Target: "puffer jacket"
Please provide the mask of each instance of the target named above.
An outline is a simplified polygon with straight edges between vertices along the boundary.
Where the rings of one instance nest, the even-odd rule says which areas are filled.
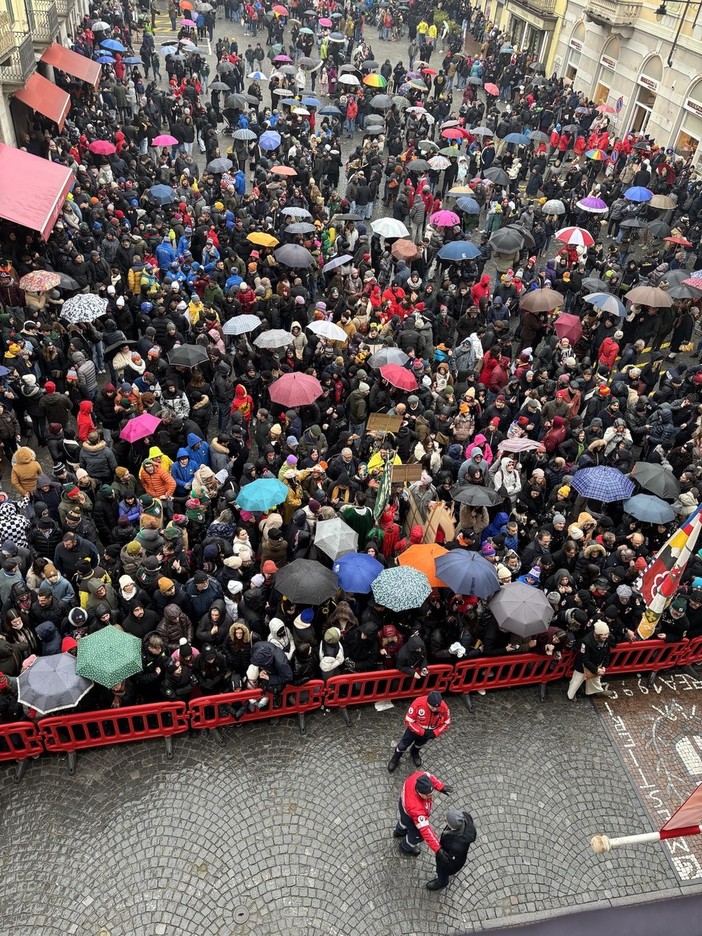
[[[77,373],[81,392],[86,396],[94,396],[98,388],[97,379],[97,372],[94,363],[86,358],[82,352],[75,352],[72,356],[72,361],[75,366]]]
[[[87,441],[82,444],[79,459],[79,464],[91,477],[104,483],[108,483],[113,480],[115,470],[118,466],[114,453],[104,440],[92,444]]]
[[[193,627],[190,620],[177,605],[169,604],[164,610],[164,616],[158,624],[156,631],[167,646],[167,651],[170,655],[178,648],[180,639],[184,636],[190,644],[193,639]]]

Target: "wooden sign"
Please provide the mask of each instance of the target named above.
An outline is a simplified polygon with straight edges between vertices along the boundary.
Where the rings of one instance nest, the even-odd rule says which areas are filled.
[[[420,464],[414,464],[410,465],[395,465],[392,469],[392,483],[411,483],[421,479],[423,469]]]
[[[366,432],[396,433],[402,425],[403,417],[398,415],[376,414],[371,414],[367,421]]]

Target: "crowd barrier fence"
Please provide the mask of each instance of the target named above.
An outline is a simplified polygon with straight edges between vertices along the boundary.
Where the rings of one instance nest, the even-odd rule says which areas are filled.
[[[18,783],[27,767],[27,758],[36,757],[45,750],[41,735],[36,725],[32,722],[22,722],[8,723],[0,726],[0,762],[15,761],[15,778]]]

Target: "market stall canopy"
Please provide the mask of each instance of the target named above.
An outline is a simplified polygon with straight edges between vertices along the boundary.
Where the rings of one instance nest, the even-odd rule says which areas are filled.
[[[63,130],[64,123],[71,106],[71,99],[69,94],[39,74],[35,72],[26,83],[25,88],[15,93],[15,97],[27,106],[50,119],[57,124],[59,132]]]
[[[87,83],[96,89],[99,82],[102,67],[96,62],[54,42],[41,56],[41,61]]]
[[[0,142],[0,218],[7,220],[40,232],[44,240],[48,239],[65,199],[75,180],[70,169],[4,144]]]

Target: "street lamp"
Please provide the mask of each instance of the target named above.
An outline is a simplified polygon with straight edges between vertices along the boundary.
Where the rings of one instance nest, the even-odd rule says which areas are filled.
[[[697,13],[695,19],[695,24],[699,13],[699,8],[701,4],[698,0],[695,3],[690,0],[686,0],[678,25],[674,39],[667,60],[668,67],[671,67],[674,52],[676,48],[685,19],[690,6],[697,7]],[[664,15],[666,12],[665,0],[663,0],[656,11],[656,15]]]

